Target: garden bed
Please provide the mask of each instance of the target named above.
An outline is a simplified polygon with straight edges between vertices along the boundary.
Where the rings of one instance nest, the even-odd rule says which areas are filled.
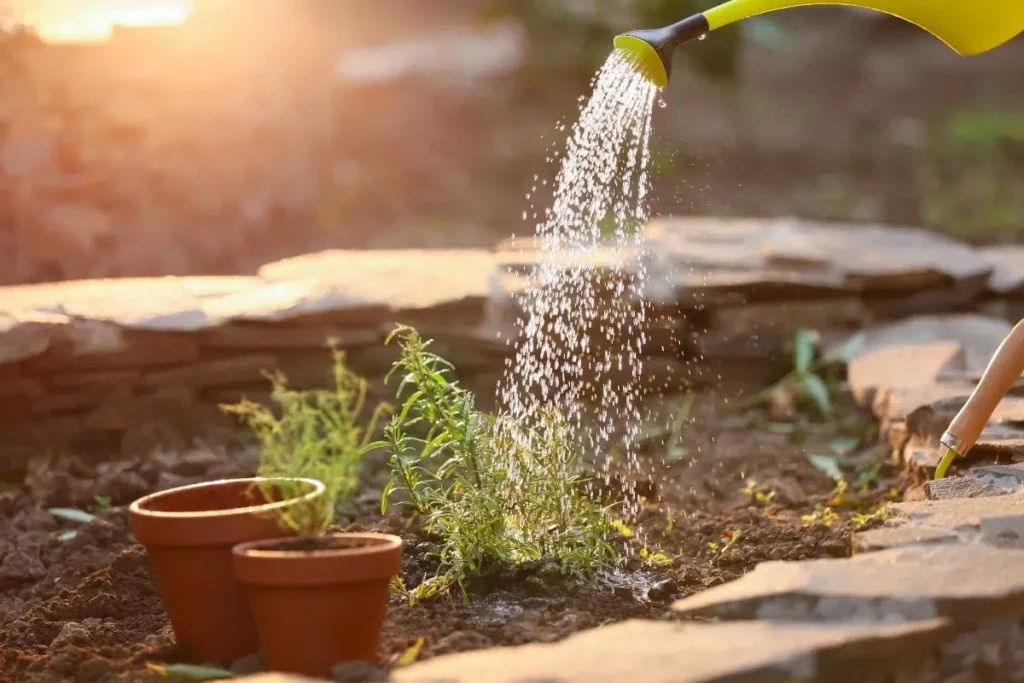
[[[562,578],[552,566],[530,565],[485,575],[467,585],[469,602],[436,596],[412,607],[400,595],[393,598],[384,633],[381,662],[393,662],[422,637],[421,658],[484,647],[557,640],[582,629],[635,617],[663,618],[672,600],[739,577],[763,560],[849,556],[853,530],[878,522],[880,505],[902,494],[913,483],[889,466],[886,450],[873,446],[873,423],[850,406],[839,408],[840,417],[825,425],[803,417],[794,423],[773,423],[767,412],[728,410],[717,395],[705,393],[660,402],[663,415],[679,414],[682,404],[693,405],[671,430],[652,429],[644,446],[640,466],[648,473],[635,482],[644,498],[641,512],[623,528],[634,551],[646,544],[650,552],[630,558],[621,570],[590,583]],[[251,474],[256,460],[247,449],[220,447],[99,464],[70,459],[34,461],[24,482],[15,482],[0,497],[0,677],[21,682],[161,679],[151,665],[181,661],[142,548],[130,538],[125,505],[144,492],[188,482]],[[416,520],[393,513],[381,518],[378,498],[385,474],[379,459],[370,458],[356,502],[349,506],[349,527],[399,532],[406,540],[403,580],[412,587],[433,570],[430,541],[419,536]],[[807,456],[849,450],[856,439],[863,441],[842,459],[851,488],[843,493],[821,469],[824,458],[814,464]],[[86,524],[61,519],[46,510],[57,507],[91,511],[97,518]],[[257,663],[242,661],[235,668],[253,667]]]

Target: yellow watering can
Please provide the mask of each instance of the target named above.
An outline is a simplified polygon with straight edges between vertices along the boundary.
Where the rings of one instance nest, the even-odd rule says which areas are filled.
[[[659,87],[667,86],[670,74],[672,53],[679,44],[702,37],[714,30],[750,17],[782,9],[815,5],[841,5],[876,10],[903,19],[933,34],[960,55],[974,55],[996,48],[1024,31],[1024,0],[849,0],[730,0],[706,11],[696,14],[666,28],[635,31],[617,36],[614,43],[638,71]]]

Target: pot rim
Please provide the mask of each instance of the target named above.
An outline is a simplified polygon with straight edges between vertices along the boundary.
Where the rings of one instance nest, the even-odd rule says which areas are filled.
[[[335,532],[312,538],[337,538],[370,539],[380,542],[370,546],[351,548],[331,548],[311,550],[276,550],[264,547],[283,543],[294,542],[303,537],[287,536],[259,540],[236,544],[232,550],[233,555],[244,558],[284,560],[291,558],[311,560],[318,559],[331,559],[340,556],[357,557],[389,552],[402,547],[403,543],[401,537],[391,534],[372,532]]]
[[[177,487],[152,493],[137,499],[129,505],[130,515],[161,519],[199,519],[209,517],[246,516],[274,511],[300,503],[310,502],[323,494],[326,488],[323,483],[316,479],[297,477],[251,477],[247,478],[223,479]],[[309,483],[313,487],[311,491],[303,495],[276,502],[240,507],[209,510],[185,511],[163,511],[149,509],[145,507],[154,501],[166,496],[177,494],[183,491],[215,487],[243,482],[253,484],[265,481],[288,481]]]

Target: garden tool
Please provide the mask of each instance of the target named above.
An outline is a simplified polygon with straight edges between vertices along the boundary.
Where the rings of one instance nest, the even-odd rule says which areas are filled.
[[[902,19],[932,33],[960,55],[974,55],[991,50],[1009,41],[1024,30],[1024,0],[734,0],[730,0],[701,13],[695,14],[673,25],[658,29],[633,31],[616,37],[614,43],[636,70],[658,87],[665,87],[669,80],[673,51],[679,45],[694,39],[700,39],[712,31],[747,18],[782,9],[815,5],[839,5],[876,10]]]
[[[997,349],[980,380],[968,400],[952,421],[939,441],[946,450],[935,472],[936,480],[944,477],[952,461],[958,456],[964,455],[976,442],[996,407],[1024,372],[1024,320],[1021,320],[1014,328]]]

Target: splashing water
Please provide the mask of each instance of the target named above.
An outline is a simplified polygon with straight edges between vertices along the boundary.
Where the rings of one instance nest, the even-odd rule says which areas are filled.
[[[528,427],[537,423],[547,406],[562,412],[588,454],[609,453],[615,433],[637,431],[643,351],[646,326],[641,294],[645,283],[642,226],[647,217],[649,146],[652,113],[658,89],[637,73],[618,53],[613,53],[594,78],[592,97],[582,105],[578,122],[573,126],[555,183],[553,201],[536,229],[538,259],[518,298],[522,313],[518,323],[520,335],[515,354],[508,362],[498,396],[515,423]],[[636,465],[633,455],[625,452],[627,462]],[[610,252],[626,258],[601,258]]]

